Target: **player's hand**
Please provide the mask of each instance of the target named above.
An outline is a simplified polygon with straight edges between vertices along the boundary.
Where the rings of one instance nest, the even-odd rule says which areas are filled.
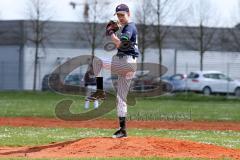
[[[120,28],[120,23],[117,21],[110,20],[107,25],[106,28],[106,36],[110,36],[114,33],[118,31]]]

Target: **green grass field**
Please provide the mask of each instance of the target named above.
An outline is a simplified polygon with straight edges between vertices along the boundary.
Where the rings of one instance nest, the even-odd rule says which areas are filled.
[[[0,127],[0,146],[23,146],[28,145],[32,146],[39,145],[48,144],[52,142],[61,142],[65,141],[90,137],[110,137],[115,130],[113,129],[100,129],[78,128],[43,128],[33,127],[35,128],[29,127]],[[183,130],[165,130],[159,129],[155,130],[143,129],[128,129],[129,136],[151,136],[167,138],[172,138],[184,140],[188,140],[210,144],[232,148],[236,148],[240,149],[240,132],[230,131],[205,131]]]
[[[137,104],[134,106],[129,106],[128,110],[129,114],[129,119],[142,120],[190,120],[223,121],[240,121],[240,99],[227,99],[224,97],[217,96],[213,97],[205,97],[200,95],[192,94],[187,95],[183,94],[182,95],[172,96],[164,96],[152,98],[137,99]],[[80,96],[66,96],[53,93],[45,92],[0,92],[0,116],[3,117],[48,117],[55,118],[55,106],[60,100],[65,99],[70,99],[74,100],[74,104],[72,105],[71,110],[74,113],[78,113],[85,112],[84,107],[84,97]],[[105,118],[114,119],[116,118],[116,109],[108,113],[104,116]]]
[[[137,99],[137,105],[129,107],[129,118],[139,120],[174,120],[227,121],[240,121],[240,99],[227,99],[221,96],[207,97],[194,94],[170,96],[165,96],[150,98]],[[84,97],[78,96],[67,96],[46,92],[0,92],[0,117],[46,117],[54,118],[55,116],[54,111],[56,103],[63,99],[71,99],[75,101],[71,109],[73,113],[83,112]],[[54,142],[60,142],[90,137],[102,137],[111,136],[114,131],[113,129],[100,129],[78,128],[50,128],[28,127],[16,127],[2,126],[0,129],[0,146],[33,146],[47,144]],[[128,132],[129,136],[152,136],[188,140],[232,148],[240,149],[240,132],[234,131],[207,131],[185,130],[167,130],[159,129],[155,130],[151,129],[129,129]],[[125,160],[129,159],[136,160],[143,160],[147,159],[154,160],[169,159],[167,158],[84,158],[84,160],[103,160],[107,159],[112,160]],[[104,118],[116,119],[116,111],[114,110],[105,115]],[[24,158],[16,158],[13,160],[27,160]],[[191,158],[178,158],[181,159],[193,159]]]

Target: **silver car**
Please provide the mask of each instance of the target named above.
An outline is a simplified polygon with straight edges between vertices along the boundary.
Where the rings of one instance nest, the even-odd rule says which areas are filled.
[[[225,75],[221,72],[217,71],[195,71],[197,72],[192,72],[188,75],[187,84],[187,88],[192,91],[199,91],[203,93],[205,95],[209,95],[212,93],[227,93],[234,94],[238,97],[240,97],[240,81],[236,80],[234,80]]]

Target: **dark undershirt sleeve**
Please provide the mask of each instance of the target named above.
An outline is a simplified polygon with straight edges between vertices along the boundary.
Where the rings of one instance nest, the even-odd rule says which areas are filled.
[[[121,33],[120,40],[123,41],[129,41],[131,38],[133,34],[133,27],[132,27],[128,25],[129,26],[126,26],[122,31],[122,35]]]

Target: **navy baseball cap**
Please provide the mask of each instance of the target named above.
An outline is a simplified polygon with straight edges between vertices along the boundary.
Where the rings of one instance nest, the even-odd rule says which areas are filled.
[[[120,6],[119,4],[116,8],[114,16],[115,15],[118,13],[126,13],[127,12],[128,14],[129,10],[129,7],[125,4],[120,4]]]

